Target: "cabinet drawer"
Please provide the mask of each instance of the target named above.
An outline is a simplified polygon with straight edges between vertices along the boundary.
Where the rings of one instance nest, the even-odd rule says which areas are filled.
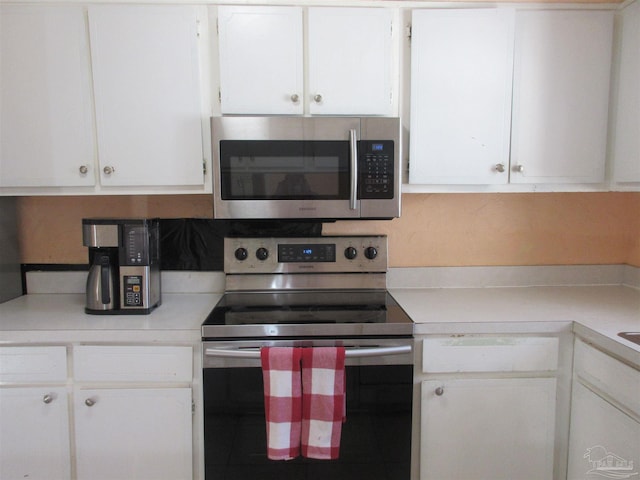
[[[577,378],[592,385],[616,401],[633,412],[640,417],[640,371],[633,368],[590,346],[576,338],[574,354],[574,372]]]
[[[30,347],[0,347],[0,383],[31,383],[46,382],[65,383],[67,378],[66,347],[62,346]]]
[[[425,339],[423,343],[423,373],[452,372],[501,372],[552,371],[557,369],[559,341],[556,337],[513,337],[491,336],[460,336],[462,337],[430,338]]]
[[[74,377],[76,381],[103,382],[191,382],[193,374],[193,356],[192,347],[151,346],[79,346],[74,348]]]

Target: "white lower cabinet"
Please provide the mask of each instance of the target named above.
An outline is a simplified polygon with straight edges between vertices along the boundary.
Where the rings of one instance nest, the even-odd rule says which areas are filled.
[[[68,395],[66,386],[67,376],[67,349],[63,346],[2,346],[0,350],[0,479],[35,479],[50,480],[69,479],[71,474]]]
[[[565,448],[558,445],[557,437],[564,427],[557,420],[568,407],[568,396],[563,392],[568,390],[566,377],[558,374],[563,368],[569,371],[564,355],[560,355],[560,337],[547,336],[455,335],[448,336],[427,336],[422,343],[422,372],[418,374],[421,387],[419,417],[419,471],[421,480],[542,480],[562,477]]]
[[[575,349],[570,433],[569,444],[568,479],[601,478],[637,478],[640,473],[640,371],[625,364],[577,339]]]
[[[176,388],[146,389],[142,388],[120,389],[111,388],[79,390],[74,393],[75,431],[78,480],[148,479],[153,480],[192,479],[192,422],[191,407],[192,397],[190,388]]]
[[[71,475],[68,402],[66,388],[61,386],[54,387],[40,386],[38,387],[0,388],[0,476],[1,480],[18,479],[43,480],[58,480],[69,479]]]
[[[115,346],[82,345],[74,347],[74,406],[77,480],[147,479],[152,480],[191,479],[193,467],[192,450],[192,394],[190,384],[193,377],[193,352],[190,346]]]
[[[575,382],[573,392],[568,473],[567,479],[585,479],[589,474],[609,478],[627,478],[622,474],[637,475],[640,468],[640,422],[621,410],[581,384]],[[606,475],[620,474],[618,477]]]
[[[498,480],[527,479],[536,480],[553,478],[554,437],[555,431],[555,378],[505,378],[496,379],[431,380],[422,382],[421,455],[421,480],[474,479]]]
[[[0,480],[30,479],[57,480],[178,480],[194,478],[193,431],[193,348],[189,346],[149,345],[57,345],[53,346],[0,346]],[[74,369],[68,369],[67,357],[68,353]]]

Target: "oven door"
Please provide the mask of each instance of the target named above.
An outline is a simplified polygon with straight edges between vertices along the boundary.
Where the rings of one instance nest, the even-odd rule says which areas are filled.
[[[294,480],[325,478],[337,480],[360,478],[372,480],[410,480],[413,366],[412,339],[382,340],[378,339],[360,340],[282,341],[205,342],[204,346],[205,476],[207,480],[226,479],[243,480],[287,478]],[[335,460],[313,460],[300,457],[290,461],[272,461],[267,459],[262,375],[259,358],[259,346],[307,346],[343,344],[347,349],[346,367],[347,407],[346,421],[343,425],[339,458]]]
[[[214,156],[214,218],[239,219],[289,218],[356,218],[360,216],[360,203],[357,197],[357,143],[360,136],[360,118],[349,118],[230,117],[212,118],[212,141]]]

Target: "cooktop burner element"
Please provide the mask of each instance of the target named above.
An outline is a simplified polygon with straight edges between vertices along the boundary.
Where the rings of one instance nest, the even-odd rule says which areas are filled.
[[[245,338],[282,337],[408,336],[413,335],[413,322],[386,290],[387,240],[385,236],[359,236],[333,237],[286,238],[225,238],[225,294],[202,325],[202,338]]]

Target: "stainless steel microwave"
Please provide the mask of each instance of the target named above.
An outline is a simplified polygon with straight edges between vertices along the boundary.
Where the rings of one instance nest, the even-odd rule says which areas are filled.
[[[388,219],[400,216],[400,123],[398,118],[373,117],[213,117],[210,124],[212,128],[214,219]]]

